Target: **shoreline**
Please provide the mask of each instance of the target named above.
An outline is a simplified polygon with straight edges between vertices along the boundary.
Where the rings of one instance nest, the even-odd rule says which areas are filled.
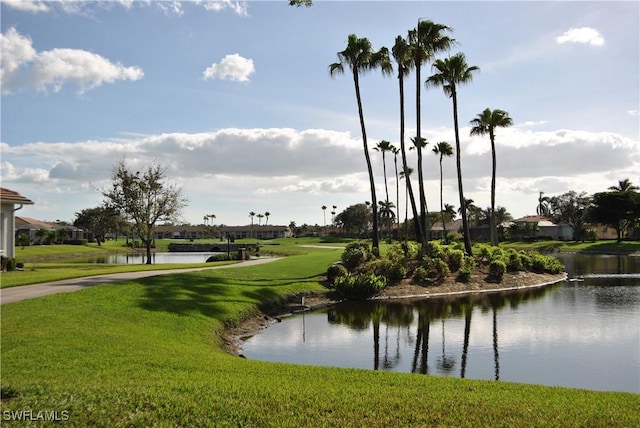
[[[503,282],[489,282],[477,279],[468,283],[457,283],[449,277],[442,284],[427,286],[416,285],[406,281],[387,287],[378,295],[372,297],[368,300],[378,301],[397,300],[414,300],[478,294],[496,293],[546,287],[568,280],[568,274],[564,272],[560,274],[537,274],[529,272],[506,273]],[[242,349],[243,339],[251,336],[289,316],[338,304],[345,300],[332,300],[327,293],[316,295],[293,295],[288,301],[277,304],[269,305],[263,309],[257,308],[255,313],[242,320],[235,326],[224,328],[218,335],[222,341],[223,348],[229,354],[243,358]]]

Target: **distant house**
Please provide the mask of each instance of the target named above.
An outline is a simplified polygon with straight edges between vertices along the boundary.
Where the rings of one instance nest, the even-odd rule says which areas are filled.
[[[15,216],[15,229],[16,237],[23,235],[29,236],[29,242],[37,242],[38,238],[36,235],[37,230],[43,229],[48,232],[58,231],[63,229],[67,232],[65,240],[79,240],[86,238],[84,230],[62,222],[47,222],[27,217],[19,216]]]
[[[518,225],[524,228],[528,227],[532,230],[537,230],[533,236],[534,237],[545,237],[557,240],[571,240],[573,236],[573,231],[570,225],[566,224],[557,224],[546,217],[538,215],[532,215],[530,216],[526,216],[512,221],[512,224]]]
[[[257,225],[238,226],[224,226],[220,227],[220,236],[223,237],[229,236],[235,239],[248,238],[266,239],[283,238],[291,237],[292,235],[291,229],[287,226],[269,225]]]
[[[33,205],[32,201],[15,191],[4,188],[0,188],[0,228],[1,232],[0,243],[0,255],[11,258],[15,257],[15,212],[19,210],[25,205]]]
[[[159,225],[154,228],[154,239],[203,239],[210,236],[207,227],[201,225],[199,226],[183,225],[176,226],[172,225]]]

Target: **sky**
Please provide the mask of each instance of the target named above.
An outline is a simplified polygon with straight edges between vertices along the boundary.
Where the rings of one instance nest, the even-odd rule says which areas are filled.
[[[73,221],[77,212],[100,205],[116,164],[123,161],[134,171],[154,162],[167,166],[167,183],[179,186],[188,202],[180,217],[184,223],[201,224],[205,215],[216,215],[215,224],[249,225],[249,212],[270,213],[268,224],[329,224],[334,205],[337,213],[354,204],[371,200],[352,75],[329,76],[329,66],[346,46],[349,33],[368,38],[375,49],[393,46],[396,36],[405,36],[421,19],[449,25],[458,45],[438,58],[463,52],[469,64],[480,67],[472,82],[458,89],[462,168],[465,196],[484,209],[490,205],[491,155],[489,137],[469,136],[470,121],[486,108],[507,110],[514,126],[496,130],[497,206],[504,206],[516,218],[535,213],[539,192],[551,197],[573,190],[590,194],[602,191],[626,178],[640,185],[640,6],[639,2],[317,1],[309,8],[289,7],[287,1],[139,1],[63,2],[2,0],[1,5],[1,116],[0,139],[1,185],[30,198],[35,205],[25,206],[17,215],[50,221]],[[371,148],[384,139],[399,147],[399,91],[395,68],[390,78],[374,70],[360,77],[360,87],[378,200],[385,199],[382,155]],[[430,143],[423,155],[428,209],[439,210],[439,159],[430,149],[441,140],[454,145],[452,102],[440,88],[422,89],[422,134]],[[459,207],[454,157],[444,159],[443,202]],[[416,135],[414,73],[405,80],[406,136]],[[396,204],[396,184],[393,157],[386,155],[389,197]],[[399,217],[405,218],[404,183],[400,180]],[[429,64],[422,69],[423,80],[434,72]],[[409,165],[415,168],[415,152],[409,152]]]

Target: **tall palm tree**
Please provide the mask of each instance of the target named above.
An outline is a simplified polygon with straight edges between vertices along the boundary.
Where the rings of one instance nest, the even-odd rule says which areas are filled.
[[[324,205],[320,208],[323,210],[324,226],[326,226],[326,211],[327,207],[328,206]]]
[[[548,217],[550,213],[549,203],[550,203],[551,198],[544,196],[544,192],[539,192],[538,203],[536,210],[537,215]]]
[[[377,202],[375,188],[375,182],[369,152],[361,98],[359,80],[360,74],[378,68],[382,70],[383,75],[389,75],[392,71],[392,66],[389,57],[389,53],[387,48],[382,48],[375,52],[370,42],[367,38],[359,38],[354,34],[350,34],[348,38],[347,46],[344,50],[337,53],[338,58],[338,62],[334,63],[329,66],[330,75],[333,76],[344,73],[345,65],[349,68],[353,75],[358,111],[360,121],[363,143],[363,148],[369,176],[371,194],[372,198],[373,222],[373,234],[372,245],[374,253],[379,253]]]
[[[463,53],[459,53],[451,57],[436,60],[432,67],[437,71],[425,81],[428,86],[442,86],[444,93],[452,99],[454,126],[456,149],[456,159],[459,197],[461,206],[465,205],[463,186],[462,179],[459,130],[457,106],[458,102],[457,97],[457,86],[471,82],[473,77],[474,72],[480,69],[476,66],[469,66]],[[462,216],[465,246],[466,255],[472,256],[472,252],[468,221],[466,213],[466,210],[462,210]]]
[[[264,214],[260,213],[255,216],[257,217],[259,222],[259,226],[261,226],[261,222],[263,217],[264,219]]]
[[[272,214],[268,211],[264,213],[265,221],[265,226],[267,225],[269,217]]]
[[[445,156],[449,157],[453,155],[453,148],[449,143],[445,141],[441,141],[434,146],[432,150],[434,154],[439,155],[440,173],[440,207],[443,230],[443,236],[446,240],[446,230],[445,215],[443,201],[443,174],[442,161]]]
[[[392,49],[392,53],[397,65],[398,71],[399,94],[400,106],[400,149],[402,156],[403,166],[402,171],[410,171],[404,176],[405,180],[406,192],[410,200],[413,215],[416,220],[418,219],[418,213],[412,186],[409,176],[411,168],[408,167],[405,142],[405,124],[404,101],[404,79],[410,72],[414,66],[413,59],[412,46],[399,34],[396,38],[395,43]],[[420,239],[422,235],[421,226],[419,221],[414,221],[416,239]],[[405,220],[405,240],[407,235],[406,226],[406,217]]]
[[[492,156],[491,201],[490,230],[490,237],[492,245],[498,245],[497,228],[495,214],[495,197],[496,167],[495,133],[497,127],[508,127],[514,124],[507,111],[497,109],[493,110],[486,108],[483,112],[478,114],[477,117],[470,121],[472,128],[469,135],[484,135],[488,134],[490,139]]]
[[[453,29],[445,25],[435,23],[429,20],[419,20],[417,28],[409,31],[409,42],[412,47],[412,52],[413,62],[416,72],[416,141],[422,141],[421,130],[421,88],[422,84],[421,75],[421,67],[434,58],[436,54],[449,50],[455,44],[455,40],[451,38],[446,34]],[[424,252],[428,239],[429,233],[426,197],[424,188],[422,158],[422,147],[416,145],[417,151],[418,181],[419,187],[420,209],[420,220],[422,231],[422,235],[421,240]]]
[[[619,180],[617,186],[611,186],[607,189],[609,190],[616,191],[635,191],[640,189],[640,187],[633,185],[631,181],[627,178],[623,179],[625,180]]]

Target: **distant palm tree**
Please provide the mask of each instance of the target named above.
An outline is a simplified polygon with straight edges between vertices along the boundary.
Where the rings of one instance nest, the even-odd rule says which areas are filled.
[[[408,39],[412,49],[412,57],[416,73],[416,141],[422,141],[421,130],[421,89],[422,85],[421,74],[421,67],[433,59],[436,54],[449,50],[455,44],[455,40],[446,35],[452,29],[445,25],[435,23],[429,20],[419,20],[416,28],[409,31]],[[423,177],[422,154],[422,146],[416,146],[418,158],[417,160],[420,208],[420,220],[422,231],[421,244],[422,242],[422,251],[425,251],[429,236],[428,218],[426,200]]]
[[[48,233],[47,229],[43,228],[40,228],[35,231],[35,237],[38,238],[40,244],[43,244],[44,239],[46,238]]]
[[[550,213],[550,209],[549,205],[551,198],[544,196],[544,192],[539,192],[538,203],[536,210],[537,215],[548,217]]]
[[[326,211],[327,207],[328,206],[324,205],[320,208],[323,210],[324,226],[326,226]]]
[[[254,216],[257,214],[253,211],[252,210],[249,214],[249,215],[251,219],[251,237],[253,237],[253,226]]]
[[[631,181],[627,178],[623,179],[625,180],[618,181],[618,185],[609,187],[608,190],[617,191],[635,191],[640,189],[640,187],[633,185]]]
[[[400,208],[399,201],[399,178],[397,156],[400,151],[397,147],[393,146],[392,147],[392,152],[394,155],[394,168],[395,172],[396,194],[396,207],[399,211]],[[398,216],[397,216],[396,220],[398,223],[399,214],[400,214],[398,211]]]
[[[445,141],[441,141],[434,146],[432,150],[434,154],[439,155],[440,175],[440,207],[443,230],[443,237],[446,238],[446,230],[445,215],[443,203],[443,174],[442,161],[445,156],[449,157],[453,155],[453,148],[449,143]]]
[[[405,124],[404,101],[404,78],[411,70],[414,66],[412,48],[410,44],[401,36],[397,36],[392,51],[393,56],[396,62],[398,69],[399,95],[400,103],[400,148],[402,156],[403,166],[402,171],[406,171],[410,170],[407,161],[405,143]],[[409,198],[414,218],[418,219],[418,213],[411,182],[408,173],[405,178],[406,193]],[[415,221],[414,224],[416,239],[422,236],[420,222]],[[406,222],[405,224],[405,240],[406,238]]]
[[[372,245],[374,253],[378,253],[379,249],[377,211],[377,202],[375,188],[375,181],[370,159],[360,91],[359,79],[360,74],[377,68],[381,69],[383,74],[389,74],[393,71],[389,56],[388,48],[381,48],[378,52],[374,51],[370,42],[367,38],[359,38],[354,34],[350,34],[348,38],[347,46],[344,50],[337,53],[338,58],[338,62],[331,64],[329,68],[331,76],[344,73],[344,67],[347,66],[352,71],[355,90],[363,142],[363,148],[369,176],[373,215],[373,234]]]
[[[272,214],[268,211],[264,213],[265,221],[265,226],[267,225],[269,217]]]
[[[396,218],[393,208],[395,208],[394,202],[383,201],[379,201],[380,208],[379,213],[380,218],[386,221],[387,227],[387,239],[389,243],[391,240],[391,222]]]
[[[464,207],[464,195],[462,179],[461,162],[461,151],[459,134],[457,88],[458,86],[472,81],[473,73],[480,69],[476,66],[468,66],[465,57],[463,53],[459,53],[451,57],[436,60],[432,67],[437,71],[425,81],[428,86],[442,86],[444,93],[452,99],[455,138],[456,146],[456,158],[458,181],[458,186],[460,205]],[[462,210],[462,219],[466,254],[471,256],[472,252],[468,221],[466,214],[466,210]]]
[[[491,202],[490,229],[490,237],[492,245],[498,245],[497,228],[495,213],[495,198],[496,168],[495,130],[499,127],[509,127],[514,123],[506,111],[498,109],[493,110],[486,108],[482,113],[478,114],[476,118],[471,121],[472,128],[469,135],[484,135],[488,134],[490,139],[492,156]]]
[[[408,200],[410,191],[410,176],[413,171],[413,169],[409,167],[405,167],[403,171],[401,171],[399,175],[400,179],[405,179],[405,217],[404,221],[405,225],[404,230],[405,228],[405,241],[409,240],[408,239],[408,210],[409,204]],[[415,206],[413,206],[414,210],[414,218],[417,219],[417,214],[415,211]]]
[[[263,214],[260,213],[255,216],[257,217],[259,222],[259,226],[261,226],[261,222],[263,217],[264,219],[264,214]]]
[[[388,205],[389,199],[386,169],[386,162],[385,153],[391,151],[394,147],[390,142],[386,140],[381,140],[373,149],[382,153],[383,167],[383,172],[385,188],[385,201]]]

